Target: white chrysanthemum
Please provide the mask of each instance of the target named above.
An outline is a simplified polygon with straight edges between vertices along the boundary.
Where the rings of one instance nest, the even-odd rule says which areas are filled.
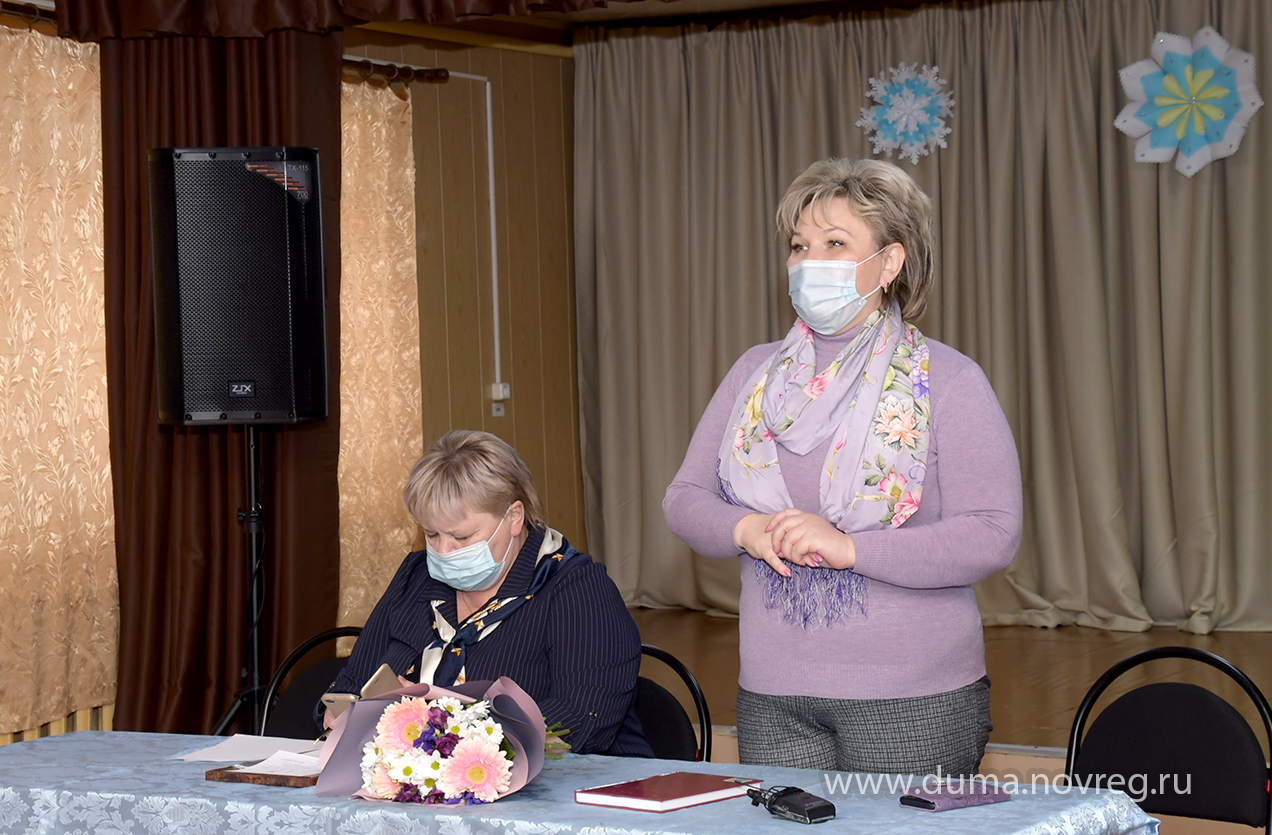
[[[380,758],[381,752],[374,739],[369,739],[364,747],[362,761],[362,767],[367,768],[373,766],[376,761]]]
[[[474,736],[488,740],[497,746],[504,740],[504,734],[501,725],[493,719],[488,718],[468,723],[462,736],[462,738]]]
[[[374,772],[375,767],[380,759],[380,751],[373,738],[365,744],[363,751],[363,755],[360,766],[364,781],[364,785],[368,785]]]
[[[389,759],[389,776],[395,781],[419,786],[423,785],[426,779],[435,778],[440,772],[441,757],[435,752],[426,753],[418,749],[413,749],[403,754]]]
[[[488,701],[480,700],[463,706],[460,712],[456,714],[458,718],[465,722],[473,722],[488,718],[490,706]]]
[[[434,705],[448,712],[453,716],[463,709],[463,704],[460,700],[450,697],[440,697],[433,701]]]
[[[438,752],[434,751],[427,754],[421,754],[420,774],[419,781],[415,784],[424,790],[430,790],[436,786],[437,781],[441,774],[445,760]]]
[[[435,766],[430,765],[429,769],[421,779],[417,786],[422,794],[426,794],[438,788],[438,784],[440,779],[441,763],[445,762],[439,758]]]

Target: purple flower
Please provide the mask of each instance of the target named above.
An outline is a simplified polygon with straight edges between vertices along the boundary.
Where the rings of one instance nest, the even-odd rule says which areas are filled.
[[[425,726],[421,734],[413,743],[413,747],[420,749],[425,753],[429,753],[433,751],[435,747],[437,735],[437,729],[430,724]]]
[[[443,757],[450,757],[459,740],[458,736],[452,733],[448,733],[437,738],[435,745],[436,751]]]
[[[929,352],[927,346],[923,345],[914,354],[910,371],[910,378],[915,398],[929,396]]]
[[[410,784],[403,784],[399,792],[393,799],[394,802],[401,802],[418,803],[429,802],[426,798],[422,797],[417,786]]]
[[[438,730],[444,730],[449,722],[450,714],[442,708],[434,706],[428,709],[427,718],[429,725]]]

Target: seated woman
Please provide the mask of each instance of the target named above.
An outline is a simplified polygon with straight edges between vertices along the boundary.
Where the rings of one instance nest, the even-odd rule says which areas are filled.
[[[640,634],[605,568],[571,546],[560,533],[548,527],[528,468],[509,444],[486,432],[455,430],[437,440],[413,466],[402,495],[408,509],[425,533],[426,550],[409,553],[371,614],[344,670],[329,690],[356,694],[383,662],[405,679],[445,686],[468,680],[491,680],[507,675],[533,697],[550,725],[558,722],[571,732],[565,737],[574,752],[653,757],[633,709],[640,662]]]

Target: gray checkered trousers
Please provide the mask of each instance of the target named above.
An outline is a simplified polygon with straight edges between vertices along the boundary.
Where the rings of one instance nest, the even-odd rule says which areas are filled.
[[[988,676],[950,692],[921,697],[863,700],[757,694],[740,688],[737,701],[737,729],[740,762],[744,763],[828,770],[882,773],[935,774],[939,765],[941,775],[971,775],[977,773],[992,726],[990,720],[990,682]]]

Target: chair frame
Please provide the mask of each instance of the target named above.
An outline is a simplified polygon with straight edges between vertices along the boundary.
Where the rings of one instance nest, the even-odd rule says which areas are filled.
[[[1257,708],[1263,723],[1266,738],[1272,750],[1272,710],[1265,696],[1246,674],[1226,659],[1208,651],[1190,647],[1173,646],[1152,648],[1135,653],[1110,667],[1087,692],[1075,715],[1067,748],[1065,772],[1066,779],[1072,785],[1075,764],[1088,716],[1095,703],[1112,682],[1130,669],[1151,661],[1166,658],[1182,658],[1201,662],[1219,670],[1238,683]],[[1266,803],[1265,833],[1272,835],[1272,765],[1268,766],[1266,777],[1269,791]]]
[[[270,681],[264,696],[259,726],[256,730],[256,735],[263,735],[269,718],[269,714],[284,679],[303,656],[322,643],[342,637],[358,637],[362,631],[361,626],[342,626],[326,630],[311,637],[299,645],[281,664]]]
[[[696,678],[684,663],[668,652],[654,645],[641,643],[641,653],[661,661],[673,670],[681,679],[689,690],[697,709],[699,724],[699,737],[700,741],[697,761],[710,762],[712,730],[708,705],[704,694]]]

